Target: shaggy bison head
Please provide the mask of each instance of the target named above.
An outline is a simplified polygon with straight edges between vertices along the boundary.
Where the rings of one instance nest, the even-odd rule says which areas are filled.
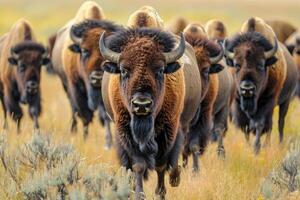
[[[166,74],[170,74],[175,72],[181,67],[177,61],[183,54],[185,50],[185,40],[182,34],[178,45],[174,50],[175,40],[173,36],[165,32],[154,29],[142,28],[137,29],[131,29],[119,32],[108,38],[108,47],[104,39],[105,34],[102,34],[99,44],[101,53],[107,61],[102,67],[106,72],[120,75],[120,91],[123,103],[131,116],[131,125],[134,140],[142,146],[148,142],[150,138],[154,136],[154,122],[155,118],[163,104],[164,100],[165,87],[171,87],[165,85],[165,78]]]
[[[98,46],[98,42],[101,35],[105,30],[107,34],[116,31],[120,29],[120,27],[110,22],[102,20],[86,20],[78,24],[73,25],[70,32],[70,36],[74,44],[70,45],[69,48],[72,52],[80,54],[80,74],[84,81],[88,96],[88,105],[91,110],[96,110],[101,100],[101,85],[103,73],[101,66],[104,60],[100,53]]]
[[[277,51],[278,47],[278,43],[276,37],[274,47],[264,36],[257,32],[247,32],[249,33],[240,34],[236,36],[230,40],[225,40],[224,43],[225,53],[228,65],[235,68],[236,76],[237,90],[240,102],[241,109],[251,115],[256,112],[257,106],[257,101],[260,94],[263,91],[268,79],[268,67],[276,63],[278,59],[274,56]]]
[[[50,59],[48,58],[48,54],[43,45],[30,41],[25,41],[11,48],[11,57],[8,58],[9,63],[13,66],[17,68],[16,71],[17,82],[18,88],[21,94],[21,103],[31,103],[39,96],[40,90],[40,76],[41,66],[49,63]]]

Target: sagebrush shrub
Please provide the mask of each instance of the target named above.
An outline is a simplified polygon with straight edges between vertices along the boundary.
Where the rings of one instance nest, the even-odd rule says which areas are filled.
[[[283,160],[279,167],[273,170],[265,180],[262,185],[261,189],[263,196],[267,199],[286,199],[295,195],[297,195],[297,198],[300,198],[299,192],[300,190],[300,142],[298,141],[291,145],[290,149]]]
[[[67,199],[77,200],[92,199],[106,199],[121,200],[129,198],[132,190],[132,176],[130,172],[122,168],[114,173],[109,173],[109,167],[102,165],[87,166],[81,159],[79,154],[71,145],[65,144],[55,144],[48,135],[35,134],[30,141],[17,148],[12,152],[8,152],[8,147],[5,135],[2,135],[0,139],[0,157],[1,161],[0,174],[0,188],[7,199],[28,199],[32,200],[53,199],[58,199],[62,200]]]

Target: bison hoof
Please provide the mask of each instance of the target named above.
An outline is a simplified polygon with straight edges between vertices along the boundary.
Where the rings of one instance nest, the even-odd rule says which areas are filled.
[[[110,143],[106,143],[104,146],[105,151],[106,150],[109,150],[111,148],[112,144]]]
[[[179,166],[173,169],[172,170],[170,173],[169,178],[169,182],[172,187],[178,187],[180,183],[180,181],[181,167]]]
[[[157,200],[165,200],[165,195],[160,195],[156,194],[154,199]]]
[[[258,144],[254,146],[254,154],[257,155],[260,153],[260,149],[261,145],[259,144]]]
[[[217,150],[217,154],[220,159],[225,159],[226,155],[225,150],[224,148],[218,148]]]
[[[144,192],[137,192],[135,195],[135,200],[146,200],[146,197]]]

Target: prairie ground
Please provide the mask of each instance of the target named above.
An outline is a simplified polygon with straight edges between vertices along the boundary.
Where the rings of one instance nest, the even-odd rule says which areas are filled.
[[[226,159],[221,160],[216,156],[216,144],[210,145],[201,160],[200,174],[193,174],[190,165],[183,171],[180,186],[172,189],[167,183],[167,198],[173,200],[192,199],[218,199],[222,200],[233,199],[259,199],[261,183],[271,170],[279,164],[286,152],[290,143],[300,132],[300,101],[295,99],[291,105],[286,119],[285,136],[285,141],[282,145],[278,145],[278,131],[277,126],[278,112],[277,108],[274,117],[274,125],[272,133],[271,145],[263,149],[257,157],[252,154],[252,145],[248,145],[245,141],[242,132],[238,130],[231,124],[225,139]],[[265,1],[253,0],[242,1],[234,0],[225,1],[217,0],[210,0],[198,1],[194,0],[160,1],[133,0],[129,1],[111,0],[107,1],[97,1],[103,8],[108,18],[120,23],[126,23],[128,16],[142,5],[151,5],[158,9],[159,13],[166,22],[174,16],[184,16],[191,21],[196,21],[202,23],[212,18],[218,18],[224,21],[231,33],[237,31],[242,22],[251,16],[259,16],[265,18],[275,18],[286,19],[300,27],[300,2],[296,0],[269,0]],[[104,150],[104,129],[100,126],[96,114],[90,129],[89,138],[84,142],[80,122],[78,132],[72,135],[69,130],[71,115],[69,103],[58,78],[42,72],[42,85],[43,113],[40,118],[40,124],[42,132],[51,134],[56,141],[73,144],[88,164],[105,163],[109,165],[114,169],[118,169],[119,165],[114,148],[110,150]],[[8,31],[10,26],[19,18],[23,17],[30,20],[40,41],[45,42],[48,35],[54,32],[71,18],[83,1],[77,0],[67,0],[63,1],[55,0],[48,1],[30,0],[0,0],[0,35]],[[10,145],[13,149],[31,137],[33,124],[27,114],[27,106],[23,107],[25,116],[22,122],[21,133],[17,134],[15,124],[9,119],[9,129],[0,133],[7,134]],[[152,199],[156,182],[156,175],[154,171],[145,185],[146,196]],[[0,108],[0,122],[3,123],[3,112]],[[0,168],[0,178],[3,171]]]

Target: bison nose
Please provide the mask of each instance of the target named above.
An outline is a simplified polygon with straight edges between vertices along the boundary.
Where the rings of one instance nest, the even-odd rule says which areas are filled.
[[[95,87],[99,87],[101,86],[102,74],[104,74],[100,71],[93,71],[90,75],[89,77],[91,85]]]
[[[242,96],[244,97],[248,97],[248,98],[253,96],[256,89],[256,86],[250,81],[244,80],[246,81],[242,81],[240,85],[240,91]]]
[[[34,94],[38,92],[38,90],[39,84],[35,81],[28,81],[26,84],[26,92],[30,94]]]
[[[137,115],[146,115],[150,113],[151,112],[151,108],[152,104],[153,103],[151,99],[147,97],[137,97],[133,98],[131,102],[133,110],[133,112]]]

